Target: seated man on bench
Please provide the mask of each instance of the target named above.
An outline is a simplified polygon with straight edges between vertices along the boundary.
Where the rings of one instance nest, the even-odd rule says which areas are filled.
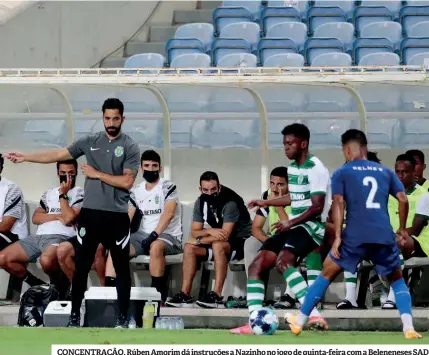
[[[215,287],[203,299],[196,302],[199,306],[205,308],[217,308],[222,302],[222,290],[227,275],[228,261],[244,259],[244,242],[251,234],[252,221],[242,198],[234,191],[219,183],[219,179],[216,173],[208,171],[200,176],[200,186],[201,196],[195,201],[191,231],[191,237],[185,245],[182,273],[183,278],[181,292],[175,295],[171,301],[166,302],[166,306],[177,307],[193,303],[193,299],[190,295],[193,280],[197,270],[197,261],[214,261],[215,269]],[[208,224],[211,228],[204,229],[204,223]]]
[[[83,200],[83,188],[75,186],[78,164],[76,160],[70,160],[57,163],[57,170],[60,186],[47,190],[42,196],[39,207],[35,211],[31,221],[38,226],[36,234],[31,235],[12,244],[0,252],[0,267],[15,276],[22,279],[31,286],[44,283],[27,272],[27,263],[36,261],[40,256],[40,263],[44,272],[50,276],[51,283],[57,287],[61,297],[64,297],[68,286],[62,275],[57,259],[57,248],[60,243],[69,239],[76,235],[76,229],[74,225],[79,214]]]
[[[17,241],[28,236],[27,219],[23,194],[19,186],[12,182],[1,176],[0,181],[0,250],[4,249],[8,246]],[[0,153],[0,174],[2,173],[4,164],[4,158]]]
[[[146,255],[150,256],[149,268],[152,279],[152,287],[156,288],[161,294],[162,301],[165,302],[168,292],[168,275],[165,274],[166,262],[165,256],[183,253],[182,240],[181,208],[176,185],[172,182],[161,178],[160,174],[162,170],[161,159],[158,153],[152,150],[146,150],[141,157],[141,165],[144,181],[131,190],[129,213],[131,220],[130,258]],[[115,272],[109,255],[106,271],[106,286],[115,286]]]

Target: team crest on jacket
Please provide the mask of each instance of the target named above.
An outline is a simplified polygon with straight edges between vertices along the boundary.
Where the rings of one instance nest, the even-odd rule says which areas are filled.
[[[298,179],[297,180],[298,184],[302,185],[304,181],[304,176],[303,175],[299,175]]]
[[[86,230],[83,226],[81,229],[80,227],[79,234],[82,238],[83,237],[86,235]]]
[[[158,194],[155,196],[155,203],[158,204],[159,202],[159,200],[160,198]]]
[[[115,148],[114,153],[116,157],[120,157],[122,156],[124,152],[124,148],[121,146],[119,146]]]

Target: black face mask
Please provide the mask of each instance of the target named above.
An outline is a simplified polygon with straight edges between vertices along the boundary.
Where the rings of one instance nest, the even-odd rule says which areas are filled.
[[[218,195],[217,191],[216,193],[210,194],[212,195],[204,194],[204,192],[201,196],[201,200],[202,198],[203,202],[207,202],[208,205],[215,205]]]
[[[59,176],[60,184],[64,182],[67,183],[67,175],[61,175]],[[75,186],[76,177],[74,176],[69,177],[71,178],[71,188],[74,188]]]
[[[144,180],[148,182],[148,183],[152,183],[156,181],[159,177],[159,171],[154,171],[144,170],[143,172],[143,176]]]

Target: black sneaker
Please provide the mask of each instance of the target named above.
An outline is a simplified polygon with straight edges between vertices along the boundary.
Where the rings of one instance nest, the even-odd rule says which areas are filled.
[[[79,328],[80,326],[80,315],[81,314],[72,312],[70,316],[69,321],[67,325],[67,327],[75,328]]]
[[[115,329],[128,329],[129,325],[128,318],[126,316],[120,315],[119,315],[116,322]]]
[[[344,300],[338,303],[336,307],[337,309],[342,310],[358,309],[359,307],[352,304],[349,300],[345,299]]]
[[[217,295],[214,291],[210,291],[201,301],[199,300],[195,303],[199,306],[203,308],[219,308],[219,305],[223,305],[222,301],[223,297]]]
[[[193,297],[192,297],[188,295],[183,292],[178,292],[180,293],[175,294],[171,300],[165,302],[165,306],[168,307],[174,307],[179,308],[183,307],[190,306],[194,303]]]
[[[273,307],[276,309],[292,309],[295,307],[296,301],[296,300],[289,295],[287,294],[285,294],[281,296],[279,300],[274,303]]]

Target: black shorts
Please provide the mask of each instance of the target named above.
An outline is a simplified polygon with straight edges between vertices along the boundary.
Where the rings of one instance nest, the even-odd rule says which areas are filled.
[[[11,232],[7,232],[5,233],[0,233],[0,250],[2,250],[4,249],[15,242],[17,242],[19,239],[18,235],[15,234]]]
[[[244,244],[246,239],[240,238],[232,238],[228,240],[228,242],[231,247],[231,252],[227,256],[228,261],[241,260],[244,258]],[[202,261],[214,261],[212,248],[211,245],[202,245],[200,246],[206,249],[206,255],[203,257],[199,258],[201,262]]]
[[[282,250],[287,250],[298,258],[304,258],[311,252],[318,248],[319,246],[308,233],[305,228],[300,226],[285,232],[279,233],[274,235],[265,241],[259,250],[266,250],[271,251],[278,255]]]

